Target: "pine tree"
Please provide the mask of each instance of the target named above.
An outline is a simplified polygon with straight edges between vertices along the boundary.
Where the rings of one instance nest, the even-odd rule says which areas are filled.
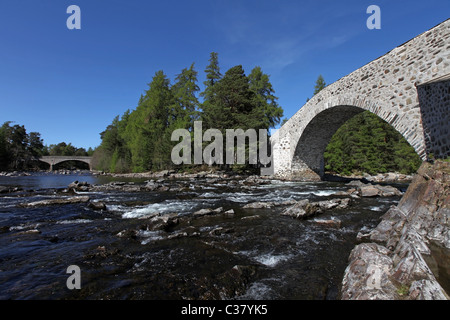
[[[217,123],[217,119],[215,119],[217,116],[216,86],[222,77],[220,70],[218,58],[218,54],[215,52],[211,52],[209,62],[211,63],[205,68],[206,77],[206,81],[204,81],[205,88],[203,92],[201,92],[200,96],[203,97],[203,101],[201,105],[202,110],[201,119],[203,122],[203,128],[214,128]]]
[[[132,159],[133,171],[144,171],[163,167],[164,163],[168,162],[167,153],[170,157],[169,147],[170,139],[166,139],[166,133],[169,123],[169,111],[174,102],[173,94],[170,88],[170,81],[162,71],[158,71],[153,78],[145,95],[135,112],[131,114],[129,119],[133,134],[129,143]]]
[[[269,76],[263,73],[259,66],[254,68],[248,76],[249,82],[249,88],[255,93],[253,102],[255,110],[254,114],[256,119],[257,119],[261,122],[253,127],[256,129],[260,128],[267,129],[273,128],[280,123],[280,120],[283,115],[283,110],[277,103],[278,98],[274,94],[275,92],[272,85],[269,80]]]
[[[314,89],[314,95],[315,95],[320,92],[320,91],[326,87],[326,84],[324,79],[322,75],[319,75],[318,80],[317,78],[316,83]]]
[[[213,88],[214,90],[214,86],[222,77],[222,73],[221,75],[220,70],[218,58],[218,53],[214,52],[211,52],[209,62],[211,63],[206,67],[205,71],[206,75],[206,81],[204,81],[205,89],[200,95],[206,99],[204,100],[208,100],[213,98],[214,93]]]
[[[255,120],[254,115],[254,109],[255,93],[250,88],[249,81],[241,65],[239,65],[229,69],[221,80],[216,84],[214,104],[213,108],[214,112],[213,124],[215,128],[222,130],[239,128],[243,129],[254,128]]]
[[[171,125],[174,129],[183,128],[189,129],[191,132],[193,129],[193,122],[198,119],[199,115],[198,106],[199,106],[199,102],[197,98],[196,93],[200,90],[197,84],[197,73],[194,68],[194,64],[192,64],[189,69],[183,69],[181,73],[176,78],[175,83],[172,87],[175,103],[171,111],[170,118]]]

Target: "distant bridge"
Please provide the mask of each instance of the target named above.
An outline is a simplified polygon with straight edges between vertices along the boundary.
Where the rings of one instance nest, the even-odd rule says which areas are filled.
[[[53,169],[53,166],[60,163],[68,161],[77,161],[81,162],[86,163],[89,165],[89,169],[92,170],[91,163],[92,157],[84,156],[44,156],[39,158],[39,162],[40,161],[44,162],[50,165],[50,171],[54,170]]]

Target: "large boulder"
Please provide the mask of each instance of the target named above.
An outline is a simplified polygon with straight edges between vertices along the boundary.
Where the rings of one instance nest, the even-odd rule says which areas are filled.
[[[350,262],[346,269],[342,283],[342,300],[392,300],[397,298],[396,293],[396,288],[390,279],[393,272],[393,260],[388,256],[389,250],[384,247],[374,243],[368,244],[361,244],[354,248],[351,253],[349,258]]]
[[[167,213],[169,214],[159,215],[155,216],[150,219],[149,219],[148,223],[142,226],[141,229],[152,231],[160,230],[169,231],[172,227],[176,226],[179,222],[178,214],[176,213]]]
[[[335,199],[327,200],[315,202],[310,202],[306,199],[298,201],[294,205],[287,208],[281,212],[281,215],[290,216],[299,219],[303,219],[311,217],[329,210],[334,208],[338,209],[342,209],[348,207],[350,203],[350,198],[337,198]]]
[[[372,243],[364,243],[357,246],[350,255],[350,261],[343,278],[342,299],[432,299],[447,300],[449,296],[439,281],[439,274],[444,273],[442,285],[446,286],[445,275],[449,271],[448,262],[450,258],[450,199],[449,195],[450,178],[450,163],[438,161],[433,165],[424,162],[398,205],[390,208],[381,221],[369,234],[358,234],[358,238],[363,241],[372,241]],[[374,282],[380,284],[375,287],[367,283],[374,275],[378,275]],[[436,248],[441,248],[437,255]],[[390,189],[381,191],[387,193]]]
[[[209,208],[207,208],[201,209],[193,213],[193,217],[197,218],[205,216],[221,214],[222,213],[224,213],[224,211],[223,207],[219,207],[215,209]]]
[[[370,183],[366,184],[359,180],[355,180],[348,183],[347,186],[353,187],[346,192],[352,194],[356,194],[363,197],[375,197],[380,196],[384,197],[397,196],[401,196],[402,192],[398,189],[392,186],[387,185],[371,184]]]

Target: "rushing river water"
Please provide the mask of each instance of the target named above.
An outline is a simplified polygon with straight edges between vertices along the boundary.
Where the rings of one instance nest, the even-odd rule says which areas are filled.
[[[0,185],[22,187],[22,191],[0,195],[0,299],[339,299],[341,282],[349,253],[356,243],[356,236],[359,231],[367,231],[378,224],[380,216],[392,205],[398,203],[399,197],[385,197],[352,199],[351,206],[345,209],[332,209],[316,217],[322,219],[340,219],[341,227],[330,227],[316,223],[314,218],[299,220],[279,214],[285,207],[279,206],[268,209],[242,209],[245,204],[257,201],[311,200],[315,201],[333,198],[335,193],[350,188],[343,183],[333,182],[308,183],[271,181],[267,184],[247,186],[236,180],[207,179],[165,180],[166,191],[109,191],[79,192],[92,200],[105,202],[107,210],[94,210],[84,203],[24,208],[19,205],[24,203],[67,196],[60,190],[75,180],[96,184],[107,184],[112,178],[87,175],[68,175],[36,174],[28,177],[0,177]],[[188,218],[201,208],[219,208],[226,210],[234,209],[235,215],[225,214],[185,220],[167,230],[149,230],[145,227],[149,216],[157,212],[162,215],[173,213]],[[69,265],[78,265],[81,271],[81,290],[69,290],[65,284],[69,276],[66,272]],[[135,184],[145,183],[143,179],[135,179]]]

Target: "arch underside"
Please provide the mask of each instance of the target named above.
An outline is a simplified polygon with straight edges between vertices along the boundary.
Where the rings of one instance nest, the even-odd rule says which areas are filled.
[[[296,146],[292,161],[291,170],[291,174],[292,178],[300,177],[309,180],[320,180],[324,175],[324,153],[334,133],[348,120],[366,110],[359,107],[344,105],[330,108],[323,111],[316,115],[309,123],[304,130]]]

